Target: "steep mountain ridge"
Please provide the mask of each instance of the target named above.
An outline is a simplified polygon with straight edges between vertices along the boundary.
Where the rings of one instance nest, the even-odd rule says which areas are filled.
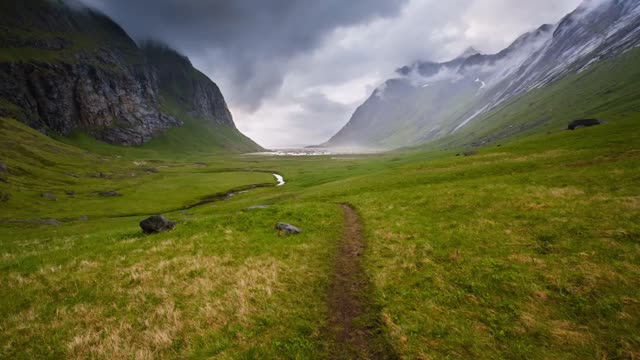
[[[0,9],[0,116],[13,117],[44,133],[67,136],[77,132],[84,132],[99,140],[112,144],[134,146],[142,145],[174,128],[182,127],[185,120],[165,110],[167,102],[176,103],[205,127],[221,129],[226,132],[237,132],[237,138],[247,150],[260,150],[259,146],[240,134],[236,128],[221,92],[213,82],[194,68],[188,60],[168,48],[158,51],[150,47],[139,47],[120,26],[103,15],[80,5],[71,6],[61,0],[27,0],[18,2],[2,2]],[[173,101],[179,96],[193,96],[189,101]],[[171,87],[177,80],[182,85],[180,93]],[[181,59],[177,67],[164,66],[165,62],[174,65],[176,57]]]
[[[585,2],[555,25],[545,25],[516,39],[510,46],[496,54],[486,55],[467,52],[454,60],[443,63],[419,62],[398,69],[399,78],[390,80],[377,89],[367,101],[357,109],[349,123],[328,142],[325,146],[356,146],[394,148],[431,141],[461,131],[476,119],[535,89],[540,89],[571,74],[581,72],[601,61],[618,56],[640,44],[640,2],[633,0],[619,0],[597,1],[590,0]],[[398,86],[388,87],[389,82],[404,84],[402,93],[392,94]],[[537,125],[554,119],[540,119]]]

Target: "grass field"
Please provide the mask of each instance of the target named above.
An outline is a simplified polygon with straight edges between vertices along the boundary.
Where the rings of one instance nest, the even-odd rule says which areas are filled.
[[[375,311],[366,321],[377,328],[399,358],[631,359],[640,357],[640,155],[637,114],[598,127],[536,135],[481,150],[476,156],[456,157],[456,151],[410,151],[382,155],[292,158],[232,155],[168,154],[154,148],[116,149],[81,137],[61,144],[6,118],[0,121],[1,159],[10,172],[1,174],[0,191],[11,196],[0,208],[0,358],[247,358],[323,358],[335,353],[328,329],[331,308],[328,303],[333,267],[344,225],[341,203],[350,203],[357,211],[367,241],[362,267],[372,287],[368,300]],[[228,199],[185,211],[180,209],[208,197],[253,184],[276,184],[270,171],[285,175],[287,186],[258,188]],[[143,237],[137,222],[158,212],[180,223],[173,232]],[[280,236],[273,227],[277,221],[289,222],[304,229],[299,236]],[[32,220],[53,218],[61,222],[60,226],[42,225]],[[121,197],[101,197],[95,193],[117,190]],[[262,210],[244,210],[252,205],[274,205]],[[56,200],[41,197],[43,193],[55,195]]]

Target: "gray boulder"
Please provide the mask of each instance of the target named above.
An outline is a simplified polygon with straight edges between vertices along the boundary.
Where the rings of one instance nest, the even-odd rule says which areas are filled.
[[[276,229],[283,233],[287,235],[299,234],[303,231],[302,230],[292,225],[287,223],[280,222],[276,224]]]
[[[584,127],[588,127],[600,125],[605,124],[605,122],[601,120],[595,119],[581,119],[579,120],[575,120],[571,122],[568,126],[568,130],[576,130]]]
[[[48,193],[42,193],[41,196],[43,198],[53,200],[57,200],[57,199],[56,195]]]
[[[155,234],[160,233],[174,229],[176,225],[176,223],[169,220],[163,217],[164,216],[154,215],[140,222],[140,226],[145,234]]]
[[[7,173],[9,172],[8,168],[4,163],[0,163],[0,173]]]

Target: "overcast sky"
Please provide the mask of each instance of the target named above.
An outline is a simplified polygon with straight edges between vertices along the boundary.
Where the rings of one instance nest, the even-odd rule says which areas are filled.
[[[418,60],[447,60],[456,56],[470,45],[487,54],[499,51],[520,35],[545,23],[555,23],[580,4],[580,0],[268,0],[82,0],[112,16],[136,39],[153,38],[164,42],[190,57],[195,66],[205,73],[221,87],[240,130],[265,147],[272,148],[294,147],[321,143],[327,140],[347,122],[353,112],[380,83],[393,76],[395,69]]]

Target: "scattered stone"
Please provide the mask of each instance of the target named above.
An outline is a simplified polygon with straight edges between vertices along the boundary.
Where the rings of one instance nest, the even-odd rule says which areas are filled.
[[[93,177],[98,178],[107,178],[108,176],[108,175],[102,172],[100,172],[98,173],[93,175]]]
[[[476,150],[468,150],[461,154],[466,157],[471,156],[478,154],[478,151]]]
[[[88,221],[89,217],[88,219],[88,216],[82,216],[77,219],[80,221]]]
[[[12,196],[10,193],[8,193],[0,191],[0,202],[6,202],[10,200]]]
[[[158,215],[154,215],[140,222],[140,226],[145,234],[156,234],[171,230],[175,228],[176,223],[169,220],[163,217]]]
[[[65,194],[70,197],[75,197],[76,194],[75,191],[65,191]]]
[[[121,194],[116,191],[106,191],[104,192],[100,192],[99,195],[103,197],[119,197],[123,195]]]
[[[248,211],[250,210],[253,210],[266,209],[271,207],[273,205],[255,205],[244,209]]]
[[[302,230],[290,224],[280,222],[276,224],[276,229],[283,233],[287,235],[297,234],[301,234]]]
[[[55,219],[36,219],[36,221],[35,222],[39,224],[53,226],[58,226],[63,224],[59,221]]]
[[[8,168],[4,163],[0,163],[0,173],[5,173],[9,172]]]
[[[208,165],[204,163],[195,163],[194,166],[199,167],[207,167]]]
[[[575,120],[571,122],[568,126],[568,130],[574,130],[579,129],[584,127],[588,127],[600,125],[605,124],[605,122],[601,120],[595,119],[582,119],[578,120]]]
[[[46,193],[42,193],[41,196],[43,198],[53,200],[57,200],[57,198],[54,194]]]
[[[153,174],[158,173],[158,170],[155,168],[145,168],[144,170],[145,172]]]

